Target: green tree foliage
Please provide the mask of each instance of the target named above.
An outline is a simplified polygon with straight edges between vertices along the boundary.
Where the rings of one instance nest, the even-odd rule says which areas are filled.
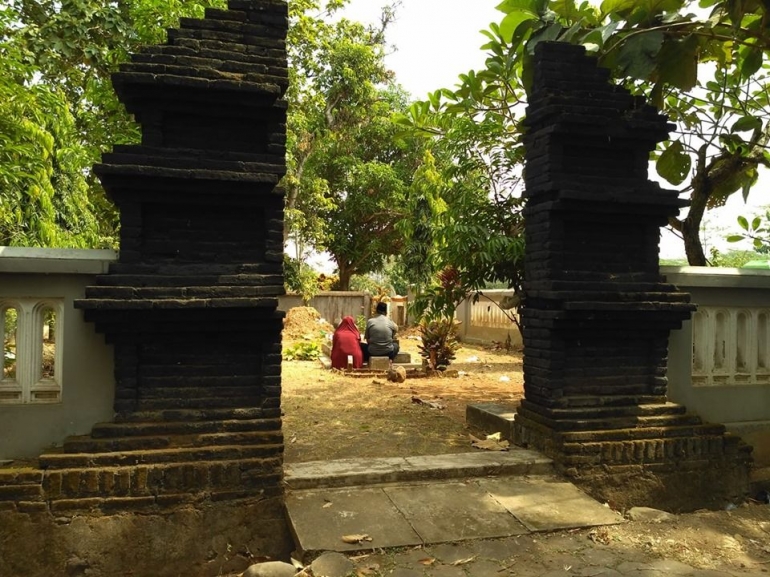
[[[343,18],[336,19],[328,17],[347,2],[342,1],[322,3],[312,0],[296,0],[290,4],[289,56],[291,80],[289,99],[292,104],[288,122],[288,173],[284,181],[287,192],[285,238],[329,252],[338,266],[340,290],[348,289],[351,276],[381,269],[387,257],[401,251],[402,239],[394,225],[405,216],[404,205],[412,176],[420,160],[419,140],[399,138],[400,129],[391,119],[393,112],[406,109],[406,94],[393,83],[392,75],[384,65],[385,31],[393,16],[391,8],[384,9],[380,27],[367,27]]]
[[[765,1],[701,0],[699,7],[691,0],[606,0],[599,6],[573,0],[505,0],[497,7],[505,16],[485,32],[487,57],[485,69],[461,75],[458,89],[433,92],[427,101],[414,104],[403,121],[418,130],[446,137],[458,122],[467,136],[474,135],[474,144],[484,155],[484,163],[499,175],[519,175],[522,162],[521,134],[526,90],[532,79],[532,54],[538,41],[556,40],[581,44],[633,92],[646,94],[676,122],[676,130],[655,156],[657,173],[690,196],[691,206],[685,219],[672,219],[671,226],[681,232],[690,264],[703,265],[707,263],[698,234],[705,209],[721,205],[729,195],[741,190],[745,197],[757,180],[758,168],[770,162],[766,147],[770,137],[767,77],[763,62],[768,49],[770,19]]]
[[[497,105],[487,110],[474,110],[471,101],[448,105],[449,90],[442,90],[431,94],[428,101],[415,103],[397,119],[403,130],[424,136],[436,161],[434,165],[425,164],[425,175],[415,179],[430,211],[410,210],[411,224],[403,226],[416,257],[424,257],[432,272],[452,270],[462,294],[448,295],[442,273],[433,275],[431,281],[419,292],[413,311],[418,316],[451,318],[457,305],[464,298],[477,298],[488,285],[501,282],[518,291],[523,277],[523,234],[521,212],[522,205],[519,195],[521,149],[509,124],[514,115],[512,107]],[[465,80],[476,76],[472,73],[460,77]]]
[[[770,254],[770,208],[764,214],[755,216],[750,220],[744,216],[738,216],[737,223],[741,230],[739,233],[731,235],[727,237],[728,242],[738,242],[746,240],[750,240],[754,248],[758,253]]]
[[[19,246],[84,247],[101,244],[84,174],[90,163],[81,146],[80,135],[64,94],[58,87],[35,82],[36,69],[28,63],[28,53],[15,40],[15,23],[12,9],[0,9],[0,245]]]
[[[100,0],[10,0],[0,12],[0,139],[0,243],[23,245],[92,247],[114,245],[118,218],[90,168],[113,143],[137,142],[138,128],[114,95],[109,76],[139,45],[163,42],[166,28],[175,25],[180,16],[202,16],[206,6],[225,7],[225,0],[131,0],[123,2],[104,2]]]

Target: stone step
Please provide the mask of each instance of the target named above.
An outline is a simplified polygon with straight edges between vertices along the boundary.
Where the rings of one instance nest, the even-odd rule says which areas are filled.
[[[560,438],[567,443],[584,443],[608,441],[627,441],[653,439],[662,439],[682,437],[690,437],[722,435],[726,428],[720,424],[702,423],[688,426],[673,426],[619,429],[607,430],[566,432],[560,433]]]
[[[44,469],[111,467],[172,463],[247,459],[275,457],[283,452],[283,444],[257,446],[243,445],[227,445],[212,447],[191,447],[171,448],[152,450],[141,450],[101,453],[46,453],[39,457],[40,467]]]
[[[263,408],[259,407],[236,407],[234,408],[202,408],[196,409],[182,408],[120,412],[115,417],[115,423],[119,424],[126,423],[153,422],[163,423],[174,422],[198,422],[220,420],[251,420],[267,418],[279,418],[282,410],[278,407]]]
[[[686,426],[638,427],[620,429],[600,430],[566,431],[559,433],[559,439],[566,443],[581,443],[623,441],[640,441],[650,439],[665,439],[681,437],[694,437],[715,436],[724,434],[725,428],[722,424],[702,423],[698,423]],[[475,427],[488,434],[500,432],[503,438],[512,442],[515,438],[514,429],[517,407],[510,405],[504,405],[493,403],[479,403],[466,406],[466,420],[467,424]]]
[[[547,418],[559,420],[612,419],[612,418],[645,417],[676,415],[682,415],[686,413],[686,407],[676,403],[636,404],[617,406],[593,406],[561,408],[544,408],[523,400],[522,407],[538,412]]]
[[[277,458],[248,459],[155,464],[117,467],[90,467],[70,468],[47,471],[42,482],[42,493],[44,499],[52,502],[69,499],[157,496],[167,494],[186,493],[196,493],[225,490],[255,493],[280,483],[281,473],[281,460]]]
[[[725,446],[728,441],[721,435],[708,435],[710,436],[683,437],[660,439],[655,438],[642,440],[624,441],[614,441],[591,443],[565,443],[562,448],[565,455],[564,463],[570,465],[622,465],[668,463],[685,460],[696,461],[718,458],[726,454]]]
[[[552,461],[539,453],[512,446],[509,451],[463,453],[427,456],[384,458],[350,459],[289,464],[285,465],[285,482],[290,489],[305,489],[362,485],[397,482],[406,482],[439,479],[450,479],[496,475],[538,475],[551,474],[553,470]]]
[[[20,511],[27,512],[37,506],[42,502],[43,497],[40,485],[43,477],[43,471],[33,468],[26,463],[20,465],[13,460],[0,467],[0,511],[17,508],[21,505]]]
[[[702,424],[701,418],[694,414],[668,414],[648,416],[642,415],[632,415],[623,417],[603,418],[570,418],[552,419],[529,410],[522,406],[517,409],[518,414],[558,432],[577,431],[583,432],[588,431],[624,429],[635,429],[655,427],[672,427],[695,426]]]
[[[69,437],[63,442],[63,449],[65,453],[101,453],[172,448],[217,446],[228,445],[257,445],[264,444],[271,445],[281,443],[283,439],[282,433],[278,431],[269,432],[261,431],[255,432],[238,432],[205,433],[194,435],[137,436],[95,439],[89,436]]]
[[[187,435],[194,434],[257,431],[263,430],[267,431],[280,430],[281,426],[281,419],[232,419],[228,420],[194,421],[190,422],[181,421],[161,422],[134,422],[112,423],[98,423],[92,428],[91,437],[96,439],[137,436],[172,435]]]

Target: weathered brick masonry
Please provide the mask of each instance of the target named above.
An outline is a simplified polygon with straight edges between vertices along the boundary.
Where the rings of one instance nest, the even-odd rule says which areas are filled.
[[[278,0],[229,0],[229,11],[207,9],[205,20],[183,19],[178,29],[169,30],[167,45],[143,48],[112,79],[121,100],[142,126],[141,145],[115,146],[94,169],[121,214],[120,259],[76,304],[115,347],[115,422],[97,424],[89,436],[65,440],[62,451],[40,456],[40,470],[17,470],[0,479],[0,498],[6,508],[59,511],[88,508],[106,511],[151,509],[188,502],[281,494],[283,444],[280,415],[281,314],[277,310],[277,298],[283,291],[283,192],[277,185],[285,171],[286,90],[288,83],[286,54],[287,4]]]
[[[686,204],[676,193],[647,180],[648,156],[673,126],[642,98],[608,82],[609,72],[584,55],[584,48],[556,43],[541,43],[536,47],[533,84],[526,118],[526,299],[523,311],[525,397],[514,425],[520,442],[547,453],[567,472],[584,480],[609,473],[628,478],[645,474],[654,480],[628,497],[637,503],[677,503],[675,492],[690,483],[693,490],[702,482],[710,497],[726,498],[746,487],[750,450],[720,425],[705,424],[683,406],[667,402],[666,362],[669,331],[679,328],[695,308],[688,297],[658,274],[659,229]],[[715,479],[730,485],[719,489],[712,485]]]

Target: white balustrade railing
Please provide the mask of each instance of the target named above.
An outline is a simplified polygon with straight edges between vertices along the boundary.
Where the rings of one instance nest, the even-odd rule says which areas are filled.
[[[33,403],[53,403],[61,401],[62,384],[61,380],[62,350],[64,334],[62,327],[65,318],[62,298],[4,298],[0,297],[0,316],[4,320],[2,328],[3,356],[3,375],[0,381],[0,404]]]
[[[770,383],[770,308],[719,306],[701,306],[692,317],[693,347],[692,386],[727,385],[765,385]]]

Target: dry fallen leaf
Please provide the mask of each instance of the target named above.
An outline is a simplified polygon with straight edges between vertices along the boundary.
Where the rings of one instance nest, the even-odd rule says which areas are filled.
[[[370,542],[373,540],[368,534],[352,534],[350,535],[345,535],[341,537],[342,541],[349,544],[358,544],[365,541]]]
[[[450,565],[454,566],[457,566],[466,564],[472,562],[476,557],[477,556],[473,556],[471,557],[462,559],[455,561]]]
[[[588,536],[593,542],[606,545],[610,544],[610,539],[608,531],[604,527],[599,529],[595,529],[589,532]]]
[[[332,506],[332,502],[327,502],[321,507],[324,508],[328,508]]]
[[[469,435],[472,447],[483,450],[496,451],[505,451],[509,450],[509,442],[506,440],[486,439],[482,440],[472,435]]]
[[[434,564],[435,564],[436,560],[435,558],[432,558],[428,557],[430,558],[425,558],[418,561],[418,563],[419,563],[425,566],[430,566]]]

